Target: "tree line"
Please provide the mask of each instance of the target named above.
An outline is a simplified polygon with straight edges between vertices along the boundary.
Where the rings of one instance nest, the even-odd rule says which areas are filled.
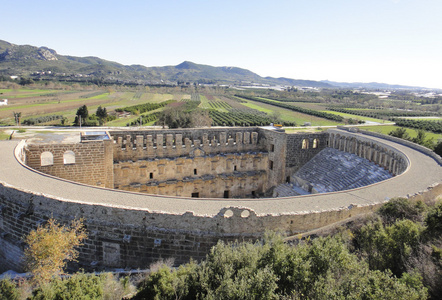
[[[419,120],[407,119],[397,118],[392,119],[396,124],[398,126],[406,127],[410,128],[419,129],[436,133],[442,133],[442,121]]]
[[[213,119],[212,125],[217,126],[264,126],[269,125],[272,123],[280,123],[285,126],[296,126],[295,122],[282,121],[278,118],[265,114],[264,115],[248,113],[232,109],[227,112],[222,112],[215,110],[209,110],[209,116]]]
[[[89,115],[88,107],[85,104],[77,109],[76,115],[73,126],[93,126],[102,125],[108,121],[114,120],[116,117],[108,114],[106,109],[104,106],[104,108],[100,105],[97,109],[95,114]]]
[[[327,109],[338,112],[368,117],[382,119],[387,118],[392,121],[396,117],[410,117],[429,116],[433,116],[436,114],[429,112],[416,111],[398,110],[389,110],[367,109],[351,109],[339,107],[334,107],[332,106],[327,108]]]
[[[50,121],[59,120],[64,118],[63,115],[47,115],[49,116],[45,116],[34,118],[30,118],[23,120],[22,124],[25,125],[33,125],[50,122]]]
[[[123,112],[123,111],[132,113],[132,114],[136,115],[151,111],[160,108],[164,107],[170,103],[175,102],[174,100],[168,100],[163,102],[157,103],[147,103],[130,106],[115,109],[115,111],[119,112]]]

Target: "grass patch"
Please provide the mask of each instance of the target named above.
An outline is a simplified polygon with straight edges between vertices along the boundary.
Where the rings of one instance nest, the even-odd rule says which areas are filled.
[[[211,109],[210,108],[209,102],[206,96],[200,94],[200,98],[201,104],[200,102],[199,108],[207,109]]]
[[[2,130],[1,132],[0,130],[0,140],[9,140],[10,135],[6,133],[6,132]]]
[[[23,98],[34,97],[47,96],[53,94],[60,94],[65,93],[70,91],[51,90],[37,89],[20,89],[16,90],[8,89],[0,89],[0,93],[3,93],[2,97],[14,99],[15,98]]]

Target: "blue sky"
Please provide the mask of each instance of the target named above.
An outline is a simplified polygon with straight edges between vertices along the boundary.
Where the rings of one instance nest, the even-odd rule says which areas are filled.
[[[177,65],[185,60],[216,66],[234,66],[248,69],[262,76],[285,77],[297,79],[325,80],[359,82],[380,82],[438,88],[442,88],[442,0],[327,0],[219,1],[201,0],[161,1],[139,0],[116,1],[110,0],[44,1],[0,0],[2,27],[0,39],[16,44],[26,44],[49,47],[64,55],[83,56],[94,56],[126,64],[139,64],[147,66]]]

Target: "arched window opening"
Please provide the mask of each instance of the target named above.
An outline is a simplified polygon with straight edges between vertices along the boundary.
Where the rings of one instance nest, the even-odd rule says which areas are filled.
[[[74,152],[69,150],[70,151],[66,151],[63,155],[63,158],[64,164],[75,164],[75,154]]]
[[[308,140],[307,139],[303,139],[302,142],[302,149],[308,149]]]
[[[53,154],[51,152],[47,151],[41,154],[41,166],[46,166],[53,165]]]
[[[313,142],[313,148],[317,148],[319,144],[319,140],[318,139],[314,139]]]

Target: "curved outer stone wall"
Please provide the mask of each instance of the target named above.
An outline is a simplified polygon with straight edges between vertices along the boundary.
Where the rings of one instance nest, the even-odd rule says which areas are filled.
[[[116,267],[131,268],[142,268],[159,259],[173,257],[176,264],[185,262],[192,258],[200,260],[218,240],[241,240],[259,237],[267,230],[273,230],[292,235],[319,228],[359,214],[371,212],[391,197],[406,196],[427,200],[436,198],[442,194],[440,165],[431,157],[405,146],[377,138],[335,130],[328,133],[315,134],[304,138],[319,138],[323,148],[328,144],[348,150],[353,149],[358,153],[367,153],[371,159],[394,171],[406,170],[392,179],[370,186],[358,189],[334,193],[282,198],[252,199],[198,199],[148,195],[118,191],[83,185],[45,175],[23,166],[14,158],[12,151],[16,145],[13,141],[1,142],[0,149],[4,162],[0,176],[0,260],[5,268],[21,269],[19,258],[25,245],[20,241],[22,237],[52,216],[63,223],[76,218],[84,218],[90,236],[81,250],[80,265],[87,269],[95,269]],[[274,159],[274,170],[269,171],[269,181],[280,182],[285,180],[290,151],[286,148],[289,140],[296,140],[302,145],[303,136],[296,137],[282,133],[257,129],[258,136],[262,135],[262,149],[269,149],[269,160]],[[27,160],[27,153],[22,142],[15,150],[17,157],[23,162]],[[89,144],[99,146],[102,141]],[[312,152],[320,150],[315,148]]]

